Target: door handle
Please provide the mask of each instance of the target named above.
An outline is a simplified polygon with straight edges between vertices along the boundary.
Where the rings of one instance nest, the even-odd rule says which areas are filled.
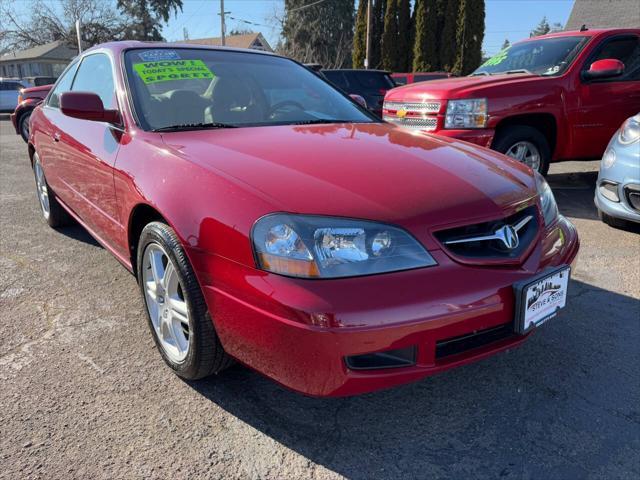
[[[60,140],[60,134],[59,132],[55,132],[52,136],[52,137],[55,142],[59,142]]]

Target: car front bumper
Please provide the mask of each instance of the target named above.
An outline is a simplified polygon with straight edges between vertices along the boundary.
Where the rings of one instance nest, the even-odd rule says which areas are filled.
[[[557,224],[547,233],[519,268],[462,266],[441,250],[431,252],[439,264],[433,267],[366,277],[330,280],[305,280],[286,278],[244,266],[215,255],[193,252],[204,294],[221,342],[230,355],[287,387],[311,396],[343,396],[363,393],[414,381],[519,345],[527,337],[514,334],[514,283],[530,278],[547,268],[574,262],[579,246],[576,229],[562,216]],[[397,368],[354,370],[347,366],[346,357],[411,347],[416,349],[415,365]],[[448,349],[460,339],[474,334],[487,336],[491,341],[468,349]],[[494,338],[490,332],[504,332]]]
[[[432,133],[441,136],[465,141],[477,145],[488,148],[490,148],[496,131],[492,129],[480,129],[456,130],[440,129],[429,133]]]

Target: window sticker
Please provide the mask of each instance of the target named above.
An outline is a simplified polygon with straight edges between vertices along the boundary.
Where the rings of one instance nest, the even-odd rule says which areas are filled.
[[[149,84],[177,80],[204,79],[213,79],[215,76],[202,60],[176,60],[172,61],[146,62],[133,64],[133,68],[145,84]]]
[[[158,49],[156,50],[146,50],[138,53],[139,58],[144,61],[148,62],[172,60],[178,60],[181,58],[175,50]]]
[[[480,66],[482,67],[499,65],[501,63],[507,58],[507,54],[510,48],[511,47],[507,47],[507,48],[499,52],[499,53],[492,57],[483,64]]]

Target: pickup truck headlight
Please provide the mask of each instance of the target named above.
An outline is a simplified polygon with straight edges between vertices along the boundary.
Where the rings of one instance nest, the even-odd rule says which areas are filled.
[[[555,198],[551,189],[544,177],[537,172],[534,171],[538,193],[540,197],[542,213],[544,218],[545,225],[547,226],[553,223],[558,216],[559,212]]]
[[[402,229],[388,225],[364,220],[353,220],[341,218],[287,214],[272,214],[264,217],[257,221],[252,232],[252,240],[257,266],[263,270],[288,276],[306,278],[334,278],[367,275],[425,267],[436,265],[436,261],[416,239]]]
[[[622,144],[628,144],[632,143],[636,141],[640,138],[640,114],[639,114],[626,120],[621,127],[619,135],[619,139]]]
[[[486,126],[488,117],[487,112],[487,100],[483,98],[481,99],[474,99],[452,100],[448,100],[445,121],[445,128],[450,129],[485,128]]]

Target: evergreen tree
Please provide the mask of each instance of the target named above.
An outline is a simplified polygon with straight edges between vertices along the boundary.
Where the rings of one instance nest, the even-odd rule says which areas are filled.
[[[354,0],[326,0],[320,3],[310,4],[305,0],[284,0],[285,12],[282,30],[282,41],[278,48],[282,53],[304,63],[320,63],[326,68],[342,68],[351,66],[352,55],[354,22]]]
[[[373,68],[374,69],[382,67],[381,55],[382,41],[382,36],[384,29],[384,18],[386,10],[386,0],[373,0],[372,28],[371,41],[371,56],[369,68]]]
[[[438,19],[436,9],[436,4],[434,0],[416,0],[414,12],[414,29],[415,33],[413,51],[413,71],[430,71],[438,67],[437,26]]]
[[[530,32],[530,37],[532,37],[544,35],[550,32],[551,28],[547,20],[546,16],[544,16],[536,28]]]
[[[161,33],[162,29],[162,22],[168,22],[172,14],[177,15],[178,11],[182,11],[183,4],[182,0],[117,0],[117,8],[132,20],[125,30],[124,34],[124,38],[137,40],[150,41],[164,40]]]
[[[439,33],[438,39],[439,41],[439,61],[436,68],[446,71],[452,71],[456,60],[457,50],[457,38],[458,18],[460,10],[460,0],[445,0],[441,10],[442,20],[442,29]]]
[[[501,50],[504,50],[510,47],[510,41],[507,39],[505,39],[502,45]]]
[[[397,67],[399,71],[406,72],[410,71],[412,67],[412,55],[413,49],[411,15],[411,7],[410,0],[397,0],[398,16],[398,36],[397,41],[398,63]]]
[[[460,0],[460,4],[456,36],[457,50],[456,60],[453,68],[453,72],[459,75],[467,75],[477,68],[481,64],[482,58],[482,43],[484,36],[485,5],[483,0]]]
[[[359,2],[356,19],[352,56],[352,64],[353,68],[363,68],[366,55],[367,20],[368,0],[359,0]]]
[[[382,36],[382,50],[381,54],[382,66],[385,70],[394,71],[398,71],[399,63],[397,46],[398,36],[398,5],[396,0],[387,0],[386,10],[384,20],[384,28]]]

